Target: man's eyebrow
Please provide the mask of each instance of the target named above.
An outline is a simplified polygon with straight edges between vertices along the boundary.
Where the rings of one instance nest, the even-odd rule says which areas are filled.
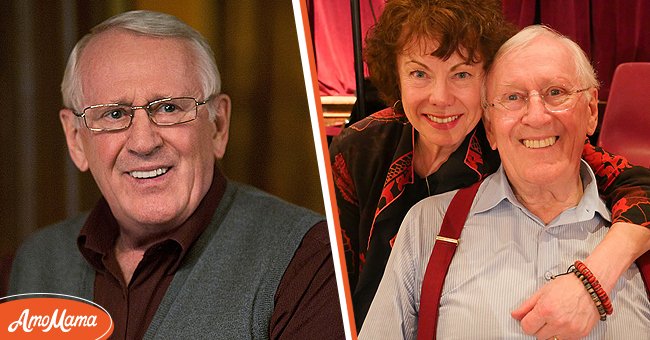
[[[113,99],[103,100],[99,102],[91,104],[92,105],[86,105],[89,106],[101,105],[110,104],[129,104],[128,102],[122,99],[115,99],[115,98]]]
[[[113,99],[105,101],[101,103],[97,103],[97,105],[104,104],[120,104],[134,106],[134,102],[133,99],[128,99],[125,97],[118,97]],[[153,94],[155,95],[147,96],[146,101],[146,103],[142,103],[142,105],[145,105],[158,100],[175,97],[176,96],[168,95],[164,95],[157,93]]]

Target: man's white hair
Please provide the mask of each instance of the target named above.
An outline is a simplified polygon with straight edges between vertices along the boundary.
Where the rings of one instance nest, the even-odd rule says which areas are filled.
[[[187,40],[193,48],[196,58],[195,62],[200,80],[204,98],[197,99],[204,100],[213,95],[220,93],[221,82],[213,51],[203,36],[191,27],[174,16],[158,12],[142,10],[136,10],[119,14],[108,19],[96,26],[77,43],[71,53],[65,70],[61,88],[64,106],[78,112],[83,111],[82,102],[83,89],[79,67],[79,62],[85,48],[92,39],[103,32],[114,29],[120,29],[129,31],[135,34],[163,38],[174,38]],[[211,120],[215,118],[216,112],[208,105]]]
[[[589,59],[583,50],[576,42],[547,26],[543,25],[532,25],[523,29],[505,42],[496,53],[492,63],[488,69],[483,80],[484,84],[482,88],[482,100],[484,108],[488,106],[486,88],[487,80],[495,67],[506,55],[518,51],[527,46],[536,38],[542,36],[546,36],[556,39],[559,43],[567,48],[575,65],[576,77],[581,88],[593,87],[598,89],[599,85],[595,71]],[[587,98],[590,99],[591,93],[586,91]]]

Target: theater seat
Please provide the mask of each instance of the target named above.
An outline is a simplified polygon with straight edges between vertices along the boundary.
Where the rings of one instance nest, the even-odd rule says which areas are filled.
[[[611,85],[608,101],[605,110],[597,144],[609,152],[625,156],[632,164],[650,167],[650,62],[632,62],[621,64],[616,68]]]

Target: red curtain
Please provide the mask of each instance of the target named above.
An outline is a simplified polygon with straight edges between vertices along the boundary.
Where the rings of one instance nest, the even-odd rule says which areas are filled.
[[[601,100],[606,101],[608,96],[613,73],[617,65],[624,62],[641,61],[650,61],[650,31],[645,23],[650,21],[650,1],[644,0],[503,0],[503,10],[507,18],[521,28],[531,24],[543,23],[574,39],[587,53],[592,60],[602,85],[599,94]]]
[[[320,95],[355,95],[354,55],[353,50],[351,4],[350,0],[307,0],[307,6],[311,11],[310,16],[313,21],[312,31],[319,85]],[[366,32],[375,22],[375,18],[379,17],[384,7],[384,0],[365,0],[360,2],[361,31]]]
[[[504,15],[509,21],[521,28],[532,24],[535,22],[535,18],[536,10],[537,0],[502,0],[502,4]]]
[[[617,65],[624,62],[639,61],[650,61],[650,29],[643,24],[650,22],[650,1],[646,0],[502,0],[504,14],[506,18],[521,28],[533,24],[543,23],[550,26],[575,40],[585,50],[592,60],[601,82],[600,99],[606,102],[613,73]],[[354,95],[355,89],[350,4],[350,0],[307,0],[311,18],[319,84],[321,95]],[[384,6],[384,0],[360,0],[362,30],[364,32],[375,23],[374,17],[379,17]]]

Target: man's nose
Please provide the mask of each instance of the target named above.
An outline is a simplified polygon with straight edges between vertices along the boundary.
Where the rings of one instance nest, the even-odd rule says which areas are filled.
[[[544,100],[542,96],[537,93],[533,93],[529,95],[526,105],[525,112],[522,118],[522,123],[533,126],[541,126],[549,123],[551,119],[551,112],[546,108]]]
[[[146,109],[142,108],[138,108],[133,111],[133,120],[131,126],[128,130],[130,135],[127,144],[128,150],[138,154],[145,155],[151,154],[153,152],[162,145],[162,139],[159,133],[159,128],[151,119]]]

